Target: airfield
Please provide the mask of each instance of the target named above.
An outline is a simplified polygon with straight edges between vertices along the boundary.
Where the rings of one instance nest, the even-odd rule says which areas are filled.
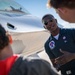
[[[14,53],[23,55],[24,56],[39,56],[39,57],[47,60],[50,61],[47,55],[44,50],[44,44],[47,39],[50,35],[48,31],[37,31],[39,32],[35,32],[21,33],[12,33],[13,42],[12,46],[13,50]]]

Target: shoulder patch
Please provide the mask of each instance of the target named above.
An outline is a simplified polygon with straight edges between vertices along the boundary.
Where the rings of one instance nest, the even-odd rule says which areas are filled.
[[[53,40],[49,42],[49,45],[50,49],[54,49],[55,47],[55,42]]]

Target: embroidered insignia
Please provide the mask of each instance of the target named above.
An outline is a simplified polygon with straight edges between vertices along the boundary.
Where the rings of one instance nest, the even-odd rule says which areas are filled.
[[[67,43],[66,39],[64,42]]]
[[[65,43],[67,42],[66,38],[67,37],[63,36],[63,39]]]
[[[53,41],[52,40],[49,44],[50,49],[54,49],[55,47],[55,42]]]
[[[65,35],[64,37],[63,35],[63,39],[66,39]]]
[[[69,75],[72,74],[71,70],[69,70],[65,72],[67,73],[65,74]]]

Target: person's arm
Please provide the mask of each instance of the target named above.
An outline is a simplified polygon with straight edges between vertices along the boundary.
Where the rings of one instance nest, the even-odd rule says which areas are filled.
[[[75,53],[71,53],[66,51],[60,50],[63,54],[62,56],[56,58],[55,61],[56,64],[61,64],[62,65],[66,64],[66,63],[71,61],[75,59]]]
[[[55,63],[55,59],[51,59],[51,61],[53,65],[56,69],[58,71],[59,71],[60,65]]]

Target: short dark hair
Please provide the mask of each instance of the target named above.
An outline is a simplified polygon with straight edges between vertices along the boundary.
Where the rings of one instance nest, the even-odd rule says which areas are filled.
[[[54,18],[54,16],[50,14],[47,14],[43,16],[42,19],[42,23],[44,19],[45,18],[47,17]]]
[[[48,0],[47,6],[48,4],[49,8],[50,6],[56,9],[60,7],[66,7],[70,9],[74,9],[75,7],[75,0]]]
[[[6,46],[9,44],[9,39],[7,35],[6,36],[6,31],[2,26],[0,23],[0,51]]]

